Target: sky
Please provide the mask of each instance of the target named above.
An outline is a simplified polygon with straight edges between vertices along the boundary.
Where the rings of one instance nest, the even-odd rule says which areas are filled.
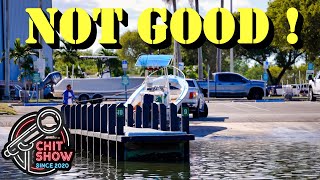
[[[170,8],[161,0],[62,0],[53,0],[53,7],[58,8],[62,13],[67,9],[76,7],[85,9],[91,16],[93,8],[123,8],[128,14],[128,27],[120,26],[120,34],[121,34],[129,30],[133,30],[137,29],[138,18],[143,11],[148,8]],[[266,12],[269,0],[233,0],[233,11],[237,11],[238,8],[259,8]],[[220,0],[199,0],[200,4],[200,16],[205,17],[206,12],[213,8],[220,7]],[[177,0],[177,4],[178,8],[190,7],[189,0]],[[90,49],[94,51],[102,47],[96,41]],[[230,9],[230,0],[224,0],[224,6],[228,9]],[[97,39],[100,39],[100,27],[98,29]]]

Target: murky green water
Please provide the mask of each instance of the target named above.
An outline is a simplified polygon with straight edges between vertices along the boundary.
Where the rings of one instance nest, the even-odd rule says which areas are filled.
[[[128,162],[119,162],[111,161],[108,163],[107,159],[103,159],[103,164],[97,163],[93,164],[90,157],[88,162],[86,156],[81,159],[78,154],[75,160],[76,165],[68,172],[60,173],[46,177],[37,179],[320,179],[320,139],[259,139],[261,140],[253,139],[216,138],[214,139],[199,138],[190,143],[190,164],[176,163],[150,163]],[[22,173],[9,161],[5,161],[0,157],[0,179],[30,179],[31,177]],[[2,140],[0,146],[3,147]]]

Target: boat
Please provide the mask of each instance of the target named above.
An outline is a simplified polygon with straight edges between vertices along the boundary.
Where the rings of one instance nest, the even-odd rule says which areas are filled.
[[[58,82],[54,86],[54,91],[53,93],[54,97],[62,98],[62,95],[65,90],[67,85],[70,84],[74,92],[76,98],[81,102],[86,103],[89,101],[93,103],[101,103],[105,99],[123,99],[126,97],[126,93],[130,95],[143,83],[145,77],[130,77],[130,82],[127,86],[127,92],[122,82],[122,77],[111,77],[111,73],[110,73],[108,64],[107,62],[111,59],[116,59],[118,56],[80,56],[81,59],[89,59],[100,60],[104,63],[106,63],[106,68],[104,72],[98,76],[100,78],[71,78],[67,77]]]
[[[141,55],[138,59],[135,66],[141,68],[145,68],[146,70],[145,80],[142,84],[128,99],[125,104],[126,108],[130,103],[134,108],[137,106],[141,106],[145,103],[158,103],[165,104],[168,109],[171,103],[175,104],[178,110],[182,104],[182,103],[188,92],[188,84],[185,77],[184,73],[176,67],[170,65],[173,57],[172,55]],[[169,75],[169,69],[172,68],[174,72],[175,70],[177,75]],[[152,73],[148,74],[150,70]]]

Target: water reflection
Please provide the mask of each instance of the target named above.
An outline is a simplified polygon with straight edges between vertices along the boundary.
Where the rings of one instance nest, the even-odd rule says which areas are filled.
[[[197,140],[191,144],[191,177],[194,179],[213,177],[214,178],[238,179],[245,178],[272,179],[277,178],[286,179],[307,178],[320,179],[320,142],[316,139],[308,141],[308,142],[283,139],[244,140],[246,139],[238,140],[215,139],[211,141],[203,140]]]
[[[88,162],[86,157],[80,158],[78,153],[75,161],[77,164],[68,172],[60,172],[52,176],[36,179],[190,179],[216,179],[220,178],[231,179],[320,179],[320,141],[317,139],[296,140],[292,139],[228,139],[216,138],[212,139],[200,138],[190,143],[190,164],[176,163],[162,163],[120,162],[110,161],[108,164],[108,159],[104,158],[102,163],[97,162],[93,163],[89,154]],[[0,157],[1,179],[31,179],[28,176],[22,173],[9,161],[5,161]]]

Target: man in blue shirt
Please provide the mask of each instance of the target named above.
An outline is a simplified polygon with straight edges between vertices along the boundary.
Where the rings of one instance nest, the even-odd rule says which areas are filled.
[[[69,84],[68,83],[66,91],[64,91],[63,96],[63,104],[66,105],[71,105],[73,104],[73,100],[75,100],[75,97],[73,91],[71,89],[71,85]]]

